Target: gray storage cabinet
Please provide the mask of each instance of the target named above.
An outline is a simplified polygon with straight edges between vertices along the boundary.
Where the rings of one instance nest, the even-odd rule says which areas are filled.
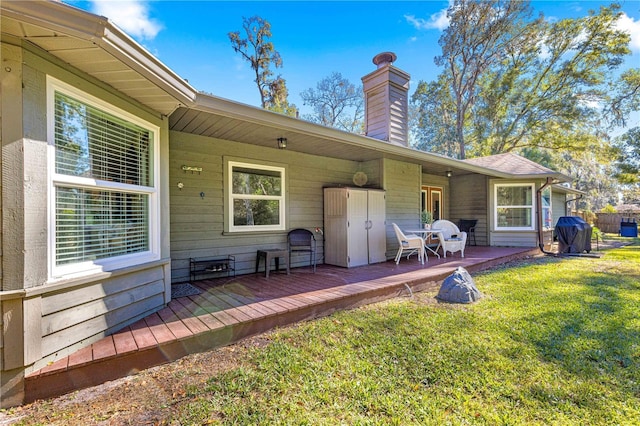
[[[381,190],[354,188],[324,188],[324,213],[325,263],[345,267],[353,267],[386,261],[386,221],[385,192]]]

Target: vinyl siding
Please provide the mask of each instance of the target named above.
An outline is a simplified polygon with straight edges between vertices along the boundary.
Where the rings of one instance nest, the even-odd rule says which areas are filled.
[[[512,231],[505,231],[503,232],[491,232],[490,237],[490,245],[493,246],[525,247],[537,247],[537,234],[533,231],[520,232]]]
[[[297,153],[292,151],[260,147],[229,141],[198,136],[179,132],[171,132],[170,143],[171,229],[172,281],[177,282],[189,280],[189,257],[211,257],[235,255],[237,274],[254,273],[257,249],[286,248],[287,231],[234,233],[225,232],[225,160],[285,167],[286,191],[286,229],[305,228],[313,231],[317,227],[323,228],[323,188],[329,186],[353,186],[353,174],[362,169],[369,177],[368,187],[380,181],[380,166],[378,161],[363,163]],[[309,264],[308,254],[301,253],[293,256],[291,267],[305,266]],[[324,242],[321,234],[316,234],[318,263],[323,263]],[[202,167],[202,173],[183,172],[182,165]],[[182,190],[177,189],[178,181],[185,185]]]
[[[457,224],[460,219],[476,219],[478,220],[475,230],[476,245],[489,245],[488,232],[489,227],[488,210],[488,181],[486,176],[474,174],[461,176],[453,176],[451,179],[451,187],[454,188],[450,193],[450,213],[447,218],[451,221]]]
[[[59,358],[106,336],[141,318],[154,312],[165,305],[165,269],[162,264],[150,268],[138,270],[134,272],[95,282],[75,288],[43,295],[39,301],[42,318],[40,322],[41,338],[41,360],[35,364],[36,369],[46,365],[46,361]]]
[[[1,233],[2,291],[11,293],[0,294],[1,333],[0,342],[2,392],[16,392],[4,378],[12,375],[6,371],[32,371],[107,335],[164,306],[168,299],[170,282],[168,229],[169,225],[168,208],[168,129],[167,120],[105,85],[37,49],[9,46],[3,39],[2,54],[11,53],[5,59],[11,61],[11,75],[2,81],[2,104],[7,113],[2,116],[3,156],[3,172],[0,186],[3,215]],[[108,272],[101,272],[81,277],[49,280],[47,268],[49,225],[47,198],[47,121],[46,80],[49,75],[160,127],[160,167],[158,171],[160,207],[159,228],[160,256],[165,259]],[[13,106],[5,109],[7,102]]]
[[[566,196],[564,193],[554,192],[552,188],[552,206],[553,228],[561,216],[566,216]]]
[[[420,210],[421,208],[420,189],[422,178],[421,167],[417,165],[393,160],[386,159],[384,162],[384,188],[386,191],[386,212],[387,218],[386,222],[387,234],[387,258],[390,259],[394,257],[398,249],[398,242],[392,227],[392,223],[396,223],[401,229],[408,229],[420,227]]]

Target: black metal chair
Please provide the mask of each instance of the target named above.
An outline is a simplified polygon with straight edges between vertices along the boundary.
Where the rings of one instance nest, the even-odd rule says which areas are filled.
[[[316,273],[316,241],[312,232],[306,229],[298,228],[300,229],[294,229],[289,232],[287,237],[289,254],[289,262],[290,264],[291,252],[310,252],[310,263],[313,267],[313,272]]]
[[[468,237],[467,240],[467,245],[471,245],[476,246],[475,231],[475,227],[477,224],[478,219],[460,219],[458,223],[459,230],[466,232]]]

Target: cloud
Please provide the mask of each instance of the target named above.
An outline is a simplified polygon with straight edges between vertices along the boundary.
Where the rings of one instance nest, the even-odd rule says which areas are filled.
[[[423,30],[436,29],[441,31],[445,29],[449,26],[449,20],[447,16],[447,9],[444,9],[432,15],[427,19],[421,18],[417,18],[413,15],[404,15],[404,17],[407,21],[409,23],[419,30]]]
[[[617,28],[618,30],[626,32],[630,34],[631,38],[629,46],[634,55],[640,53],[640,21],[636,21],[624,13],[620,17],[617,23]]]
[[[149,9],[146,1],[138,0],[120,0],[116,1],[104,0],[92,0],[92,12],[108,18],[130,35],[136,38],[144,40],[150,40],[154,38],[162,28],[162,25],[149,17]]]

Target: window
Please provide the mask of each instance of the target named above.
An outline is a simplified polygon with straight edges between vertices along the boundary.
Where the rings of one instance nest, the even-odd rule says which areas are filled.
[[[534,230],[534,184],[497,184],[495,187],[495,228],[503,230]]]
[[[54,79],[48,79],[49,113],[50,179],[51,253],[50,268],[52,277],[101,269],[112,269],[160,257],[155,234],[158,198],[154,180],[158,163],[155,158],[158,128],[98,100]]]
[[[552,204],[552,198],[551,187],[547,187],[542,191],[541,196],[542,208],[542,212],[543,228],[549,229],[553,227]]]
[[[260,231],[285,230],[285,168],[259,165],[229,161],[228,166],[228,187],[229,231]]]

